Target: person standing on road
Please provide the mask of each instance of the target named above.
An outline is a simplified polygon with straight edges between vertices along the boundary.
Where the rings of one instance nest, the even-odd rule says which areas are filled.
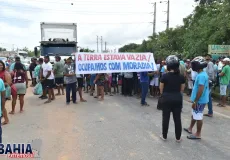
[[[148,95],[149,83],[149,76],[151,76],[155,73],[141,72],[140,75],[141,92],[141,105],[144,106],[149,106],[149,105],[146,101],[147,93]]]
[[[15,62],[10,65],[9,72],[12,73],[10,72],[14,71],[14,67],[16,63],[21,63],[21,61],[20,57],[15,57]],[[24,70],[26,70],[26,67],[23,65]]]
[[[202,56],[194,58],[191,64],[192,66],[192,70],[196,71],[198,74],[195,81],[191,97],[192,105],[192,119],[189,128],[184,128],[184,130],[190,134],[187,138],[192,140],[201,139],[201,133],[203,122],[203,112],[206,104],[208,103],[209,99],[209,82],[207,73],[204,71],[202,70],[207,67],[207,62]],[[191,134],[193,133],[192,130],[194,126],[197,122],[197,131],[195,134]]]
[[[213,112],[212,97],[212,87],[215,80],[215,72],[216,74],[213,62],[211,60],[211,55],[209,54],[206,55],[207,67],[206,66],[205,70],[209,78],[209,95],[208,110],[208,114],[204,114],[204,116],[212,117],[213,116]]]
[[[34,74],[36,78],[36,82],[39,83],[40,79],[40,70],[43,63],[43,58],[39,58],[38,63],[39,64],[35,67],[34,72]]]
[[[5,87],[4,83],[2,79],[0,79],[0,93],[1,91],[0,96],[0,103],[1,105],[0,110],[0,114],[1,116],[3,109],[4,111],[5,105]],[[2,142],[2,130],[1,117],[0,120],[0,145]]]
[[[227,86],[229,85],[230,79],[230,70],[229,63],[230,59],[229,58],[225,58],[223,61],[224,66],[223,67],[221,73],[219,74],[220,80],[220,91],[221,101],[218,105],[218,106],[223,107],[225,107],[226,102]]]
[[[78,89],[79,94],[80,98],[80,102],[87,102],[83,97],[83,91],[84,83],[84,79],[82,74],[77,74],[76,77],[77,75]]]
[[[90,96],[93,96],[95,88],[94,79],[95,81],[96,75],[97,74],[91,74],[90,77]]]
[[[23,64],[19,63],[16,63],[14,67],[14,70],[12,74],[13,84],[15,85],[17,92],[18,97],[19,95],[20,107],[20,112],[21,114],[24,110],[23,111],[24,103],[24,97],[26,93],[26,89],[28,88],[28,79],[26,71],[25,72]],[[12,104],[12,111],[8,114],[13,114],[15,113],[15,109],[17,97],[16,96],[15,104]],[[14,98],[13,99],[14,101]]]
[[[179,66],[180,66],[179,60],[177,56],[173,55],[171,55],[166,58],[166,62],[168,73],[164,74],[161,79],[160,82],[160,92],[163,100],[162,107],[162,134],[161,138],[166,141],[168,132],[170,117],[171,112],[173,113],[173,117],[175,126],[176,141],[179,142],[181,141],[182,124],[181,123],[181,114],[183,101],[182,94],[184,90],[185,84],[185,80],[184,76],[180,74]]]
[[[72,100],[75,105],[77,102],[77,98],[76,94],[77,90],[77,80],[76,75],[74,71],[74,68],[72,64],[72,59],[71,57],[66,60],[66,63],[64,67],[64,75],[66,78],[65,77],[66,83],[66,104],[68,105],[70,102],[70,96],[72,90]]]
[[[34,75],[34,70],[37,65],[37,59],[33,57],[32,59],[31,57],[31,63],[29,67],[29,70],[32,82],[31,87],[34,87],[36,84],[36,79]]]
[[[132,96],[133,84],[133,73],[131,72],[125,72],[124,75],[124,95],[126,96],[129,95],[127,96]]]
[[[98,100],[100,101],[104,101],[104,90],[105,82],[106,74],[102,73],[98,73],[100,74],[97,74],[96,79],[94,81],[95,84],[97,84],[97,96],[95,96],[95,98],[99,98],[100,95],[102,97]]]
[[[52,69],[52,63],[51,65],[49,56],[45,56],[44,59],[44,63],[42,65],[42,71],[43,77],[44,77],[42,81],[44,82],[45,89],[45,93],[48,89],[48,100],[44,103],[51,103],[52,100],[55,100],[54,89],[55,86],[54,81],[54,75]]]
[[[160,72],[159,74],[160,69],[160,65],[159,62],[155,65],[157,66],[157,70],[154,74],[153,78],[150,83],[150,85],[152,89],[152,96],[158,96],[159,92],[159,78]]]
[[[12,82],[11,75],[7,72],[5,66],[4,62],[0,60],[0,78],[3,80],[5,89],[8,89],[10,93]],[[2,114],[5,121],[1,123],[3,124],[1,125],[5,125],[9,123],[9,119],[7,113],[7,109],[6,111],[5,104],[2,108]],[[6,97],[4,98],[10,98],[8,97],[4,96]],[[11,95],[12,94],[8,95],[11,96]]]
[[[63,74],[64,70],[64,65],[62,61],[61,63],[61,58],[60,56],[56,56],[55,59],[56,59],[56,63],[54,63],[54,67],[53,69],[55,77],[55,82],[57,87],[58,93],[57,92],[56,96],[61,95],[60,89],[62,91],[62,95],[64,95],[64,86],[63,88],[64,82],[64,78]]]

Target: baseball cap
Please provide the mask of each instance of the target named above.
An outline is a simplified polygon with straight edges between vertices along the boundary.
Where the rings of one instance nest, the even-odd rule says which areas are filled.
[[[230,59],[228,58],[224,58],[223,61],[230,61]]]

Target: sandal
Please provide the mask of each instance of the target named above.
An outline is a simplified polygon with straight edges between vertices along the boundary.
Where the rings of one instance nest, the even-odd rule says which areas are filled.
[[[43,103],[45,104],[51,103],[51,100],[49,100],[45,102]]]
[[[7,122],[3,121],[5,122],[2,122],[2,125],[5,125],[9,123],[9,121]]]
[[[8,113],[11,114],[12,114],[12,115],[16,113],[12,111]]]
[[[201,138],[191,134],[192,135],[187,136],[188,139],[195,140],[200,140]]]
[[[189,128],[184,128],[184,132],[185,131],[190,134],[192,134],[192,132],[187,129]]]
[[[86,100],[82,99],[82,100],[79,101],[83,102],[88,102]]]

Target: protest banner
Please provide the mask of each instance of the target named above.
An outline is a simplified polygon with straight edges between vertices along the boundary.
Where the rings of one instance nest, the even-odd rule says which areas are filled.
[[[76,73],[79,74],[85,74],[106,73],[111,73],[130,72],[137,72],[152,71],[156,71],[157,68],[155,62],[154,58],[153,53],[92,53],[78,52],[80,53],[76,53]]]

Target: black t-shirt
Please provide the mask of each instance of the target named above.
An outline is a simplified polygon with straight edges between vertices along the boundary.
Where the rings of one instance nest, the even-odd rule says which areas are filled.
[[[164,83],[164,86],[163,93],[169,93],[176,92],[180,92],[181,88],[181,84],[184,84],[185,83],[185,79],[182,75],[173,73],[171,72],[167,72],[169,73],[164,74],[161,79],[161,83]]]
[[[37,65],[36,63],[31,63],[29,67],[29,71],[34,71],[34,70]]]

